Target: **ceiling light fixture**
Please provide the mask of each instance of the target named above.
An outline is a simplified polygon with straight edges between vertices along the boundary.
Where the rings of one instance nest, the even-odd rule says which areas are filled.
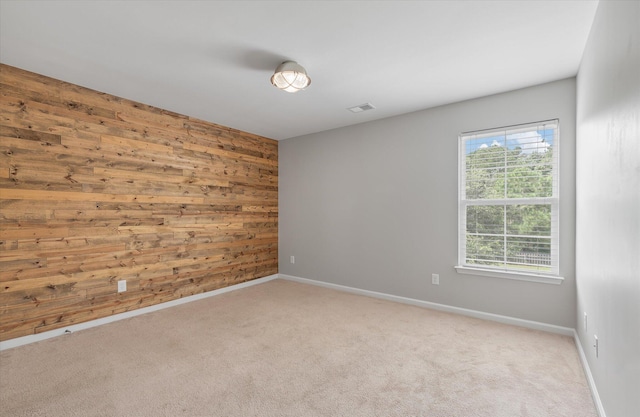
[[[277,67],[275,72],[271,79],[271,83],[278,88],[288,92],[294,93],[303,89],[310,85],[311,81],[304,68],[295,62],[291,61],[285,61]]]

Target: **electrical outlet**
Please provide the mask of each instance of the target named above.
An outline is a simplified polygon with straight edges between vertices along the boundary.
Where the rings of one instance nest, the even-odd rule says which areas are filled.
[[[295,264],[295,256],[291,255],[293,256],[290,256],[290,262],[291,264]]]
[[[128,289],[127,288],[126,280],[119,280],[118,283],[118,293],[123,292],[124,292]]]
[[[595,355],[597,359],[599,355],[599,343],[598,336],[596,335],[594,335],[595,341],[594,347],[595,349]]]
[[[432,284],[437,285],[439,285],[439,274],[432,274]]]

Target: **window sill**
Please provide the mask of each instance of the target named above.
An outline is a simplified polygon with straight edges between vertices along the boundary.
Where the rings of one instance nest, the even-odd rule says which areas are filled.
[[[466,266],[455,266],[456,272],[463,274],[486,276],[491,277],[509,279],[542,283],[559,285],[564,281],[564,277],[531,273],[526,273],[479,268]]]

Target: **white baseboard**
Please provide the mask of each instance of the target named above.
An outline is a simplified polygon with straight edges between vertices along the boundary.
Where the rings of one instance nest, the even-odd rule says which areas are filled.
[[[574,329],[574,339],[575,343],[580,359],[592,396],[596,409],[598,413],[599,417],[607,417],[598,392],[596,384],[587,361],[586,356],[577,332]]]
[[[569,336],[574,336],[574,329],[555,325],[521,319],[457,307],[414,299],[361,289],[330,283],[303,278],[282,274],[278,274],[279,278],[287,280],[319,286],[356,294],[408,304],[441,311],[453,313],[476,318],[538,330]]]
[[[185,297],[151,306],[138,309],[70,326],[45,332],[12,339],[6,341],[0,342],[0,351],[24,345],[78,331],[110,323],[144,314],[214,296],[228,292],[263,283],[276,279],[279,275],[275,274],[269,276],[248,281],[216,290]]]

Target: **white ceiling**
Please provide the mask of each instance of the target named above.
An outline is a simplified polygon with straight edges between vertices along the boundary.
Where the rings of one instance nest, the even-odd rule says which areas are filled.
[[[127,1],[0,1],[0,62],[101,91],[274,139],[284,139],[566,78],[576,75],[598,1],[524,1]],[[306,68],[313,82],[305,91],[293,94],[278,91],[269,80],[276,66],[284,60],[295,60]],[[355,115],[345,109],[369,102],[377,109]]]

